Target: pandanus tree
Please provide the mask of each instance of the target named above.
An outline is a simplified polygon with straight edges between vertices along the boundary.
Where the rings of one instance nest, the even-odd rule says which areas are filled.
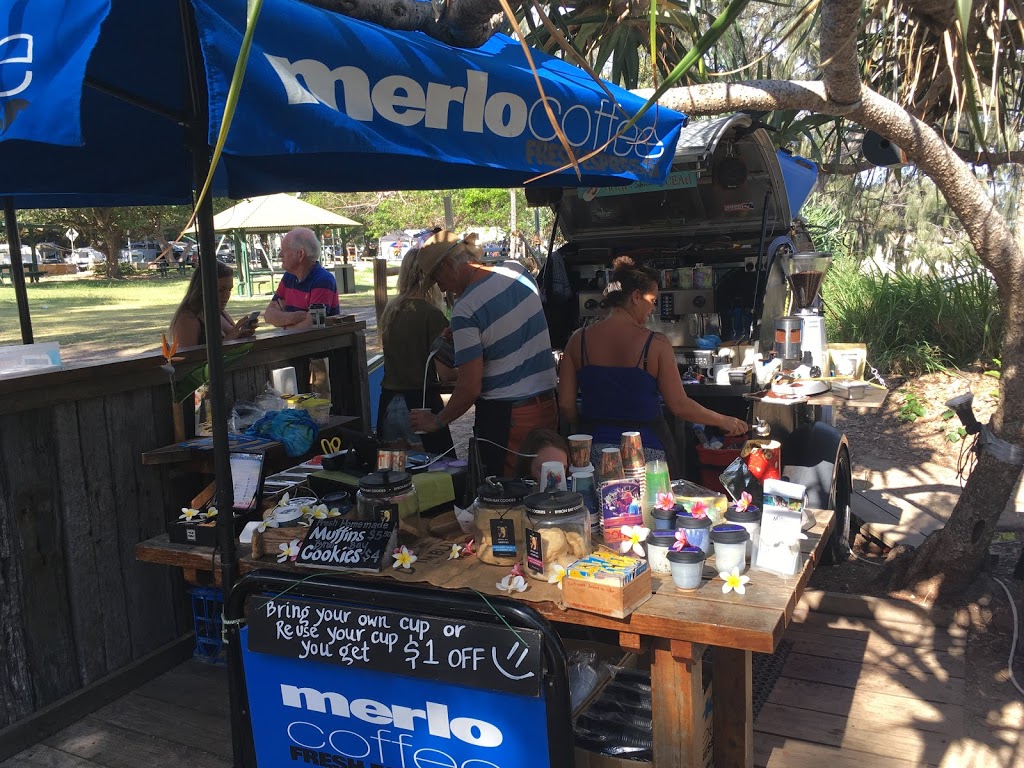
[[[639,91],[650,99],[695,116],[754,110],[788,137],[808,138],[826,173],[855,173],[871,167],[862,156],[861,141],[868,130],[898,148],[908,172],[927,175],[942,193],[996,283],[1004,317],[999,401],[976,465],[945,528],[932,534],[916,551],[898,559],[889,570],[892,586],[908,588],[932,599],[957,592],[973,580],[989,546],[1000,513],[1012,494],[1024,460],[1024,252],[993,200],[999,189],[990,179],[993,165],[1020,162],[1024,154],[1016,139],[1021,133],[1024,18],[1018,0],[874,0],[811,0],[802,6],[734,0],[718,11],[701,2],[606,0],[541,6],[536,0],[510,5],[508,0],[455,0],[439,7],[413,0],[313,0],[315,4],[393,28],[421,31],[454,45],[477,46],[499,29],[513,30],[536,45],[592,67],[633,89],[649,77],[652,88]]]

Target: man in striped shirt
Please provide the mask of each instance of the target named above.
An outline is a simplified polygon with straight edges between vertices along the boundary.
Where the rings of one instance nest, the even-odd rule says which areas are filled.
[[[513,262],[487,267],[477,263],[483,252],[474,244],[446,231],[439,231],[426,241],[415,256],[422,269],[442,290],[458,296],[452,312],[451,325],[458,375],[455,390],[444,409],[438,414],[415,412],[410,416],[414,430],[433,431],[453,421],[475,404],[475,430],[477,437],[489,441],[479,446],[487,475],[513,476],[519,445],[528,433],[536,428],[557,429],[557,407],[554,394],[557,381],[549,334],[535,281],[521,266]]]
[[[297,329],[311,327],[312,323],[308,310],[310,305],[320,303],[326,305],[326,316],[338,315],[340,311],[339,300],[335,278],[319,264],[321,249],[320,243],[314,232],[307,228],[296,228],[287,233],[282,240],[280,255],[285,272],[273,298],[266,308],[264,315],[267,322],[275,326]]]

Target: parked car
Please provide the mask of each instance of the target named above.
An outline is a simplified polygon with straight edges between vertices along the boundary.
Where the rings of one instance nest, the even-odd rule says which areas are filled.
[[[122,261],[129,261],[135,263],[143,263],[151,261],[157,257],[163,250],[160,245],[156,240],[145,240],[143,241],[133,241],[129,242],[129,247],[120,251],[119,256]]]
[[[77,265],[79,271],[88,271],[94,264],[106,262],[106,255],[97,249],[89,247],[75,249],[72,255],[73,262]]]

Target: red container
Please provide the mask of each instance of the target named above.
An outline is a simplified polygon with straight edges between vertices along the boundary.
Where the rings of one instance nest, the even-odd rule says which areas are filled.
[[[698,459],[699,481],[700,485],[719,493],[727,493],[719,479],[720,473],[740,456],[742,447],[746,441],[746,437],[735,437],[733,438],[725,438],[723,448],[717,449],[709,448],[700,444],[696,446]]]

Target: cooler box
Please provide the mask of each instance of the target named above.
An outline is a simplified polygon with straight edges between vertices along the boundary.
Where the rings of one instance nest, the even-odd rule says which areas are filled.
[[[736,437],[734,438],[725,438],[723,448],[717,449],[709,448],[701,444],[696,445],[698,459],[699,483],[706,488],[725,495],[725,489],[720,481],[719,477],[726,467],[734,460],[740,456],[742,447],[746,441],[746,437]]]

